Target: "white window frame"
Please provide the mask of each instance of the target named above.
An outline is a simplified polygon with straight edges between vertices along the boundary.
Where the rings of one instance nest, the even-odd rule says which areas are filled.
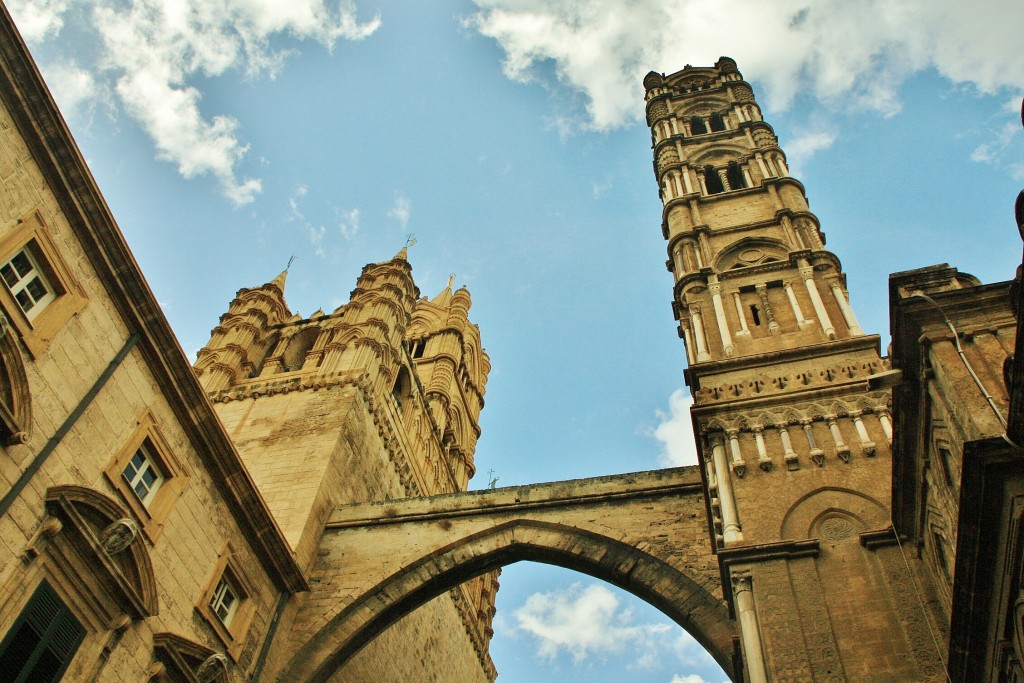
[[[163,483],[165,478],[154,456],[151,452],[147,442],[143,442],[129,460],[121,474],[133,492],[137,496],[144,506],[149,507]],[[145,476],[147,472],[156,475],[151,484],[146,483]],[[141,454],[142,460],[140,466],[136,467],[133,460]],[[140,486],[145,490],[143,495],[139,490]]]
[[[10,258],[0,265],[0,270],[4,284],[28,319],[31,321],[56,299],[56,291],[39,264],[39,259],[32,251],[28,244],[13,254]],[[23,274],[15,263],[19,256],[23,256],[28,261],[30,268]],[[37,298],[28,287],[35,282],[39,282],[45,291],[43,295]],[[13,282],[8,281],[8,274],[2,272],[6,269],[10,269],[10,273],[16,277]],[[27,309],[24,301],[20,298],[22,294],[30,300],[31,304]]]

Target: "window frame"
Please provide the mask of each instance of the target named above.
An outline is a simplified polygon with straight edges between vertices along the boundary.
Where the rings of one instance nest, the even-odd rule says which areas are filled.
[[[147,409],[139,417],[135,428],[123,447],[110,462],[104,472],[106,478],[129,508],[141,526],[144,535],[151,543],[155,543],[161,534],[167,517],[188,481],[189,473],[180,459],[175,455],[151,410]],[[145,497],[141,497],[126,476],[126,471],[135,456],[141,449],[146,453],[147,459],[161,476],[158,486]]]
[[[231,542],[225,542],[218,556],[218,560],[211,572],[207,585],[195,607],[196,611],[208,622],[217,636],[225,645],[227,654],[233,661],[237,661],[245,642],[255,611],[255,605],[253,584],[242,570]],[[236,602],[231,613],[225,621],[216,612],[213,605],[216,594],[222,583],[235,594]]]
[[[8,264],[20,251],[25,251],[53,292],[53,299],[47,302],[45,306],[30,316],[22,309],[9,286],[0,277],[0,306],[24,343],[30,355],[35,359],[43,352],[53,338],[71,317],[82,309],[87,302],[84,291],[72,275],[71,271],[56,245],[40,213],[36,211],[17,221],[0,240],[0,265]]]

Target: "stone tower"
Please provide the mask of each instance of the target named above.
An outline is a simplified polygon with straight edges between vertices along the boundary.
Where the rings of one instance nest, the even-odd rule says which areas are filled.
[[[914,591],[911,578],[920,571],[912,552],[905,557],[891,529],[892,430],[886,381],[890,374],[879,354],[879,336],[864,334],[850,306],[839,259],[827,249],[818,219],[810,212],[802,184],[789,173],[784,152],[733,60],[723,57],[712,67],[691,67],[667,76],[651,72],[645,79],[647,120],[652,132],[655,172],[663,205],[662,233],[668,241],[668,268],[674,275],[673,308],[689,362],[685,377],[694,398],[692,417],[705,485],[711,544],[721,567],[725,596],[738,623],[745,676],[751,682],[794,680],[940,680],[943,666],[936,644],[945,640],[933,598]]]
[[[224,426],[303,569],[317,581],[333,580],[320,572],[327,553],[320,547],[326,520],[337,506],[465,491],[475,469],[473,460],[490,361],[482,346],[478,327],[467,318],[472,301],[465,287],[453,292],[450,285],[432,299],[420,298],[404,248],[392,260],[365,266],[347,303],[327,314],[320,310],[307,317],[292,312],[283,298],[287,272],[260,287],[240,289],[197,359],[195,369]],[[469,580],[379,638],[343,669],[344,681],[415,680],[423,663],[408,648],[430,648],[423,662],[436,657],[438,670],[456,671],[461,681],[490,681],[497,675],[487,652],[497,588],[497,571]],[[324,612],[315,591],[298,601],[284,620],[299,645]],[[466,640],[438,638],[436,633],[461,633]]]

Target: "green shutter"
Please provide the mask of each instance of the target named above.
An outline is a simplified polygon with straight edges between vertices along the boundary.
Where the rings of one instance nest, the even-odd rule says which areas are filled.
[[[85,629],[48,584],[43,580],[8,633],[0,644],[0,679],[17,683],[56,683],[64,673],[85,635]]]

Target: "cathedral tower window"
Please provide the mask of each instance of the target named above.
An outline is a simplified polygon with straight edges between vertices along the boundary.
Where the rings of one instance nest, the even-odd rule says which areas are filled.
[[[741,167],[738,162],[734,161],[728,164],[726,174],[727,179],[730,189],[736,190],[747,187],[746,180]]]
[[[721,177],[717,170],[712,166],[709,165],[704,167],[704,177],[706,190],[708,195],[717,194],[721,193],[725,191],[725,187]]]

